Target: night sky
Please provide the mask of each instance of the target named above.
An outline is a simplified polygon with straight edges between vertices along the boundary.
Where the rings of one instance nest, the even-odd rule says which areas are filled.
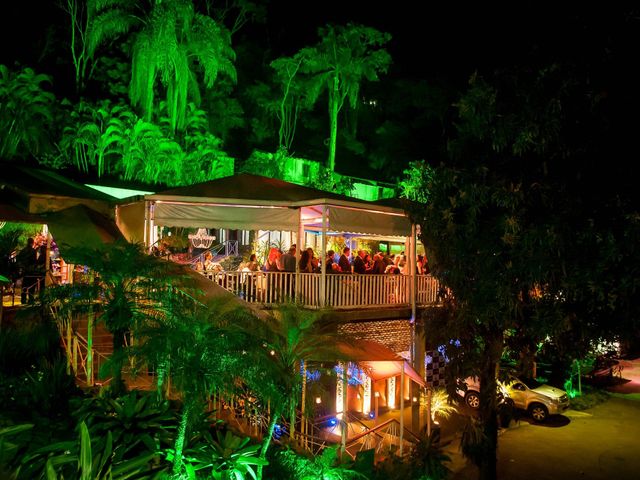
[[[361,23],[393,34],[389,49],[394,62],[390,75],[400,77],[425,78],[442,78],[454,82],[465,82],[474,70],[483,70],[540,59],[553,60],[599,57],[608,50],[616,49],[617,54],[627,57],[637,47],[640,11],[627,10],[610,6],[567,6],[558,1],[553,7],[541,2],[510,2],[499,5],[487,2],[376,2],[357,0],[288,1],[268,2],[266,24],[247,25],[240,33],[236,42],[243,36],[256,41],[274,58],[281,54],[290,55],[302,47],[317,42],[317,28],[328,23],[344,24],[348,22]],[[16,62],[55,74],[68,59],[68,53],[59,48],[59,40],[67,35],[67,19],[54,0],[5,2],[1,18],[0,38],[3,46],[0,56],[1,63],[11,65]]]

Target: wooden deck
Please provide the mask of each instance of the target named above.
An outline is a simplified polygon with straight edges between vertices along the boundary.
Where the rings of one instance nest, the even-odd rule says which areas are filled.
[[[203,274],[223,288],[250,303],[272,306],[292,301],[296,302],[307,308],[322,308],[345,309],[391,307],[409,307],[412,303],[412,276],[387,274],[380,275],[336,274],[325,275],[325,285],[322,285],[322,275],[316,273],[272,272],[218,272]],[[418,275],[416,279],[415,301],[418,306],[436,305],[439,301],[440,287],[438,281],[429,275]]]

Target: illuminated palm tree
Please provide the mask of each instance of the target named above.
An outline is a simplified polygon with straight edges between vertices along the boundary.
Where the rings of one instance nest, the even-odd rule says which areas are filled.
[[[191,0],[157,0],[135,41],[132,62],[132,75],[130,87],[130,96],[133,103],[141,106],[147,121],[151,120],[153,114],[154,92],[158,78],[166,89],[166,99],[172,130],[181,130],[184,126],[186,109],[189,96],[199,104],[200,97],[196,75],[196,61],[204,74],[204,84],[207,88],[212,87],[219,73],[226,75],[235,81],[236,72],[232,62],[236,57],[230,45],[230,36],[225,27],[215,22],[212,18],[195,12]]]
[[[54,95],[44,90],[43,84],[52,82],[49,76],[37,74],[30,68],[26,68],[19,72],[12,72],[5,65],[0,65],[0,157],[7,159],[17,156],[25,156],[29,154],[39,154],[49,144],[48,129],[53,120],[53,104],[55,99]]]
[[[150,319],[164,315],[166,300],[165,295],[171,292],[165,288],[174,279],[178,281],[179,277],[169,274],[174,265],[145,254],[142,246],[124,241],[117,241],[97,248],[76,247],[65,250],[65,258],[76,264],[88,266],[99,275],[93,285],[74,285],[55,287],[49,294],[70,304],[71,308],[75,305],[86,306],[89,299],[97,302],[97,321],[102,321],[113,336],[113,360],[110,365],[113,376],[111,384],[112,393],[117,394],[123,392],[122,368],[124,361],[125,338],[132,330],[140,327]]]
[[[235,377],[241,357],[233,353],[239,343],[225,325],[237,315],[234,301],[222,300],[206,306],[195,302],[188,298],[183,297],[175,299],[164,314],[149,321],[138,333],[140,341],[138,346],[132,350],[136,356],[157,367],[158,375],[158,390],[162,391],[164,382],[170,379],[172,388],[180,393],[182,400],[182,412],[174,444],[173,461],[173,473],[178,476],[183,473],[183,453],[190,425],[195,418],[199,408],[203,408],[204,401],[217,389],[232,388],[235,383]]]
[[[350,24],[345,27],[341,26],[329,26],[319,29],[320,43],[314,47],[304,49],[300,52],[305,59],[301,66],[301,72],[310,76],[312,80],[308,90],[308,102],[312,104],[316,102],[320,94],[326,89],[328,94],[328,106],[330,122],[330,131],[329,152],[327,167],[332,173],[335,169],[335,165],[338,119],[338,115],[347,99],[352,108],[356,108],[359,100],[360,85],[363,80],[376,81],[379,73],[385,73],[391,62],[391,57],[382,47],[389,41],[390,35],[369,27]]]
[[[250,318],[248,323],[241,325],[243,331],[252,339],[257,347],[249,352],[247,365],[241,374],[242,378],[255,394],[271,406],[271,417],[269,427],[264,437],[260,457],[264,459],[271,442],[276,425],[282,415],[288,413],[290,418],[290,435],[293,439],[295,431],[296,410],[301,396],[303,384],[302,363],[309,360],[340,360],[342,356],[336,347],[337,342],[335,325],[322,317],[318,312],[307,311],[292,305],[281,307],[275,316],[266,318]]]

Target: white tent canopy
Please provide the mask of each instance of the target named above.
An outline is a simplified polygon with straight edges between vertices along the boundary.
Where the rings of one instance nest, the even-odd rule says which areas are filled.
[[[322,210],[326,211],[325,224],[326,231],[382,236],[405,237],[411,235],[411,224],[403,210],[378,203],[359,200],[256,175],[241,174],[233,176],[145,196],[145,219],[136,214],[139,219],[136,225],[131,225],[133,215],[127,215],[127,209],[133,209],[132,205],[120,205],[120,220],[127,220],[126,230],[138,239],[149,238],[149,229],[153,226],[235,229],[244,230],[265,230],[298,231],[301,225],[308,230],[322,230]]]

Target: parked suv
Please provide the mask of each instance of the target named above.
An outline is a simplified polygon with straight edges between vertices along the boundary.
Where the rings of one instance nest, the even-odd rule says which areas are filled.
[[[535,422],[543,422],[551,415],[560,414],[567,410],[569,406],[568,396],[565,391],[539,382],[534,379],[520,378],[509,376],[505,382],[498,381],[498,387],[506,403],[511,403],[514,407],[528,411]],[[479,382],[477,378],[470,377],[465,380],[467,387],[464,397],[468,406],[475,409],[479,408],[480,403],[479,394]]]

